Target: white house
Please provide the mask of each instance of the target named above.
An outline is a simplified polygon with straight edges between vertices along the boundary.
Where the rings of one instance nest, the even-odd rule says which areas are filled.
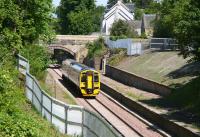
[[[123,1],[119,0],[118,1],[114,6],[107,10],[107,11],[104,15],[104,20],[103,18],[102,26],[101,30],[103,34],[109,35],[110,33],[110,27],[111,29],[113,22],[114,24],[114,21],[121,19],[121,20],[130,21],[134,20],[134,15],[133,11],[134,5],[132,4],[125,4],[121,2]]]

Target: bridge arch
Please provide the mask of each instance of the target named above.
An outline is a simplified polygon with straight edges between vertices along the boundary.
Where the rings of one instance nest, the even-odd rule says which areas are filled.
[[[82,35],[57,35],[55,40],[51,43],[50,43],[48,47],[51,52],[54,53],[56,51],[61,50],[59,51],[64,51],[70,55],[72,55],[75,60],[82,63],[83,61],[86,57],[88,53],[88,49],[86,48],[86,44],[95,40],[98,39],[98,36]]]
[[[76,53],[69,49],[61,45],[57,45],[55,46],[50,46],[48,47],[52,54],[53,54],[53,58],[57,60],[59,64],[60,63],[61,64],[63,60],[68,59],[68,58],[77,60]]]

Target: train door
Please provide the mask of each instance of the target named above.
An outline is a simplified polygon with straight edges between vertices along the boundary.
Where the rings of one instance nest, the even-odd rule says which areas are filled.
[[[85,74],[87,74],[87,85],[86,83],[87,87],[87,92],[90,94],[94,93],[93,92],[93,72],[91,71],[89,71]]]

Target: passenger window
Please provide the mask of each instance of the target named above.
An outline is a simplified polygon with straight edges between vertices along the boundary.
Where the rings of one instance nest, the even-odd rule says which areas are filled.
[[[99,78],[98,75],[95,75],[94,78],[94,82],[99,82]]]
[[[86,74],[82,74],[81,81],[82,82],[86,82],[87,79]]]

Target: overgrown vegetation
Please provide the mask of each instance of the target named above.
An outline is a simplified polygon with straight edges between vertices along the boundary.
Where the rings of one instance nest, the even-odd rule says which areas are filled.
[[[116,48],[112,49],[110,49],[110,58],[108,60],[108,64],[113,66],[118,65],[119,62],[126,56],[126,52],[128,52],[124,49]]]
[[[65,137],[62,135],[52,126],[46,120],[42,119],[40,115],[35,111],[33,111],[31,106],[24,95],[24,86],[23,84],[19,82],[18,75],[19,75],[17,70],[15,69],[16,65],[15,63],[15,59],[9,51],[9,50],[4,49],[4,53],[0,53],[0,61],[1,59],[0,66],[1,67],[0,74],[0,135],[6,137],[28,137],[26,136],[33,137],[50,137],[48,136],[56,137],[61,136]],[[3,50],[2,46],[1,45],[0,49]],[[6,54],[7,52],[7,55],[3,55]]]
[[[53,137],[64,136],[59,133],[54,127],[45,120],[34,110],[32,110],[32,106],[30,104],[26,99],[24,95],[24,85],[19,85],[23,83],[20,83],[18,77],[19,75],[16,69],[17,63],[17,54],[19,53],[23,54],[27,58],[28,58],[31,64],[31,73],[41,78],[49,61],[49,58],[44,45],[38,46],[40,40],[45,44],[47,42],[52,39],[53,32],[51,25],[53,21],[52,14],[52,0],[46,0],[23,1],[9,0],[1,0],[0,3],[0,52],[0,109],[0,136],[9,137],[47,137],[51,136]]]
[[[88,52],[88,56],[86,56],[90,59],[96,57],[100,57],[104,55],[105,53],[106,55],[107,49],[105,45],[104,40],[101,36],[99,39],[91,43],[89,43],[87,44]]]
[[[35,45],[27,45],[29,46],[26,46],[21,50],[20,54],[27,58],[29,60],[30,66],[30,73],[35,76],[39,79],[42,79],[44,76],[46,68],[48,67],[51,62],[50,58],[50,54],[48,52],[47,47],[43,46]]]
[[[31,105],[27,102],[26,98],[25,98],[23,90],[13,85],[18,84],[7,77],[7,80],[3,79],[5,80],[2,82],[6,82],[8,80],[10,80],[9,84],[13,87],[9,87],[5,89],[7,90],[3,95],[1,91],[1,94],[0,99],[1,97],[0,105],[1,103],[0,110],[1,108],[0,115],[0,134],[5,137],[11,137],[9,136],[16,137],[48,137],[50,136],[55,137],[59,137],[63,136],[64,137],[66,135],[61,135],[51,124],[44,119],[42,119],[40,115],[35,111],[37,110],[31,110],[33,109]],[[0,81],[1,82],[3,81],[2,76]]]

